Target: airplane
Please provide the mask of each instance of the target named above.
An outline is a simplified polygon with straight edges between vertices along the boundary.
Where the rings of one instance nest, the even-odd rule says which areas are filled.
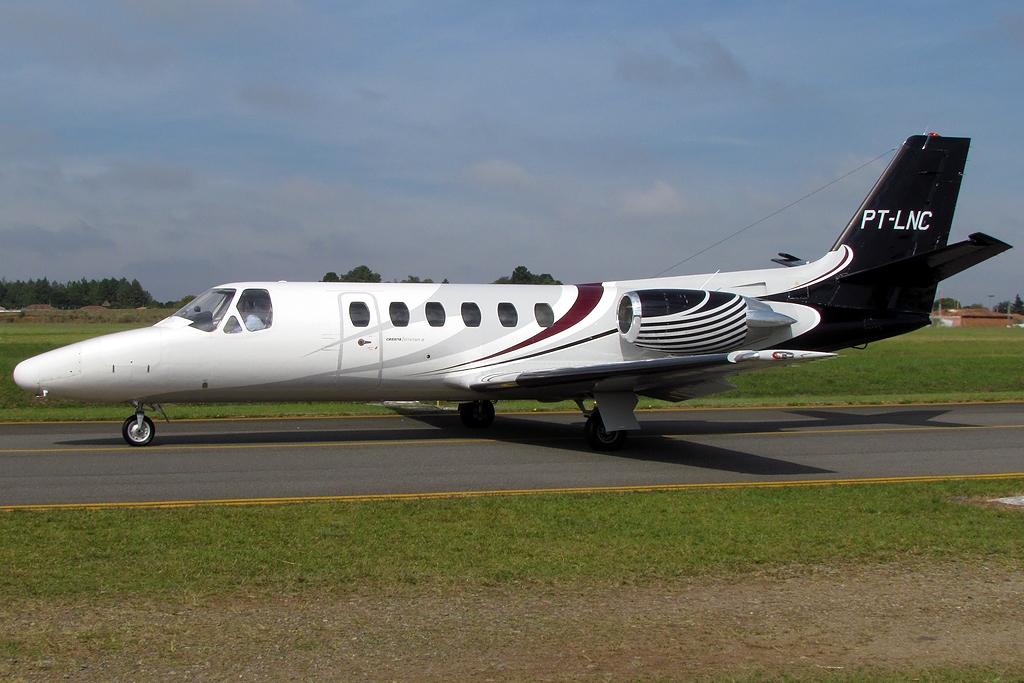
[[[486,428],[494,419],[494,401],[507,399],[574,400],[585,415],[585,441],[598,452],[621,449],[629,432],[641,428],[634,413],[640,395],[677,402],[734,388],[727,378],[738,373],[831,357],[836,351],[927,327],[938,282],[1007,250],[1012,246],[979,232],[956,244],[947,243],[971,139],[930,134],[908,137],[826,255],[810,263],[783,252],[773,268],[569,285],[473,285],[416,283],[236,282],[215,286],[154,326],[93,338],[23,360],[12,372],[17,385],[38,395],[133,405],[135,412],[123,421],[122,436],[132,447],[150,445],[156,432],[146,407],[163,414],[162,403],[197,402],[442,400],[458,403],[462,422],[469,428]]]

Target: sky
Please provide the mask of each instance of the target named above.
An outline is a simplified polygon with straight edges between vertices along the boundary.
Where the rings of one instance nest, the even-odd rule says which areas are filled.
[[[1024,293],[1024,145],[1015,132],[1024,111],[1024,10],[1018,2],[587,2],[328,2],[212,0],[6,1],[0,3],[0,278],[137,278],[158,300],[172,300],[235,280],[312,280],[365,263],[389,281],[412,275],[461,282],[490,282],[521,264],[570,283],[766,267],[779,251],[814,260],[829,250],[900,142],[924,131],[973,138],[950,241],[980,230],[1019,247],[942,283],[943,295],[989,305]],[[865,164],[863,168],[717,247],[694,254]]]

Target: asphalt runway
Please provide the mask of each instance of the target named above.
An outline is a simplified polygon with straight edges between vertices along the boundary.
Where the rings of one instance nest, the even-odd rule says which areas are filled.
[[[158,423],[153,446],[132,449],[121,440],[119,423],[74,423],[0,424],[0,506],[272,500],[289,498],[620,487],[1000,474],[1024,472],[1024,403],[926,406],[637,411],[643,431],[631,434],[623,450],[613,454],[591,452],[582,439],[583,417],[578,414],[499,414],[491,428],[470,431],[451,413],[372,417],[174,421]]]

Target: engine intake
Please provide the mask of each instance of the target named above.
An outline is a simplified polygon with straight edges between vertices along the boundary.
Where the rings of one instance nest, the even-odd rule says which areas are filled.
[[[660,289],[631,291],[621,297],[617,311],[618,330],[625,340],[639,347],[677,355],[723,352],[735,349],[743,343],[747,334],[747,303],[745,297],[735,293],[698,290]]]

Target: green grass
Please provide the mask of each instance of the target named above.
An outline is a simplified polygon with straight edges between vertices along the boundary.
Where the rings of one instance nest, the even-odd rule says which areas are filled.
[[[930,328],[872,344],[865,350],[846,349],[835,359],[739,375],[734,378],[737,390],[682,404],[690,406],[722,406],[893,403],[1024,400],[1024,330],[1013,328],[948,329]],[[122,420],[125,407],[96,405],[50,399],[38,400],[14,386],[11,376],[14,366],[24,358],[83,339],[139,326],[141,322],[71,322],[61,323],[0,323],[0,421],[35,420]],[[298,403],[294,404],[235,404],[179,405],[168,408],[172,418],[362,414],[393,413],[383,406],[348,403]],[[551,404],[528,401],[499,401],[498,411],[575,410],[573,402]],[[641,398],[640,408],[658,408],[677,404]]]
[[[1024,491],[1024,479],[876,485],[700,490],[622,494],[541,495],[430,500],[163,509],[124,509],[17,511],[0,514],[0,600],[115,595],[243,595],[252,592],[351,589],[395,590],[403,587],[492,586],[522,581],[619,584],[792,565],[825,565],[916,560],[1019,563],[1024,553],[1024,511],[985,508],[957,501],[958,497],[1014,495]]]

